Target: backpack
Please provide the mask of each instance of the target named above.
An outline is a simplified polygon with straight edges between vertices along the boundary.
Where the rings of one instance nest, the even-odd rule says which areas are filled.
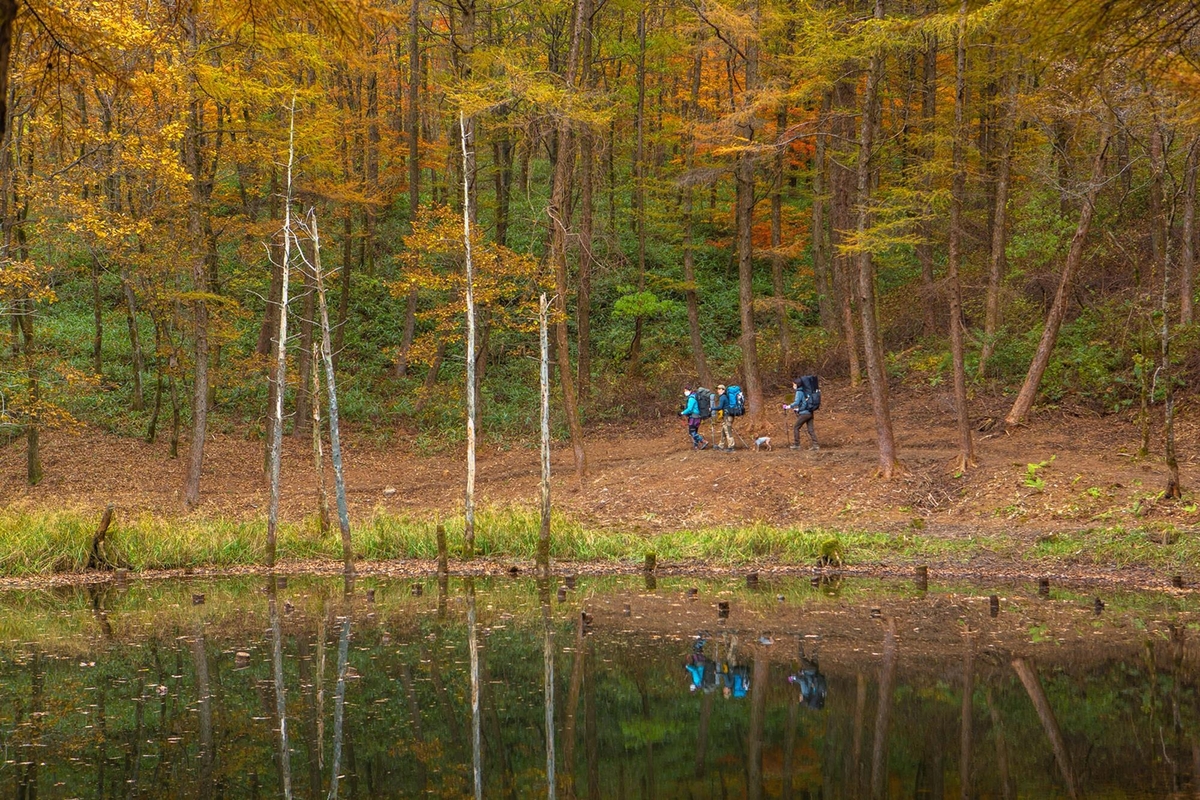
[[[697,401],[698,419],[709,419],[712,415],[712,394],[708,389],[701,387],[694,392]]]
[[[745,411],[745,396],[740,386],[733,385],[726,388],[726,395],[728,404],[727,415],[734,417],[742,416]]]
[[[821,402],[821,394],[819,386],[819,378],[815,375],[807,375],[800,378],[798,384],[806,395],[807,401],[805,411],[814,411],[819,410]]]

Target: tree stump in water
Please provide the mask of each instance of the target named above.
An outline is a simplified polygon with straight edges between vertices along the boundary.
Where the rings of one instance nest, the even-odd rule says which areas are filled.
[[[98,527],[92,539],[86,569],[100,569],[111,570],[114,566],[105,555],[105,541],[114,513],[114,504],[107,504]]]

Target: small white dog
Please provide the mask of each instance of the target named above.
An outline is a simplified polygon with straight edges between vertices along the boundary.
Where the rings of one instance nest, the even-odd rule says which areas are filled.
[[[754,440],[754,449],[757,451],[765,450],[772,451],[773,449],[770,436],[760,436]]]

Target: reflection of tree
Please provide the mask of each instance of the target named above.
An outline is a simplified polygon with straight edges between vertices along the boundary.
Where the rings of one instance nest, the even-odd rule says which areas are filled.
[[[200,729],[200,768],[198,796],[204,800],[212,796],[214,760],[215,756],[213,738],[212,715],[212,697],[210,687],[208,661],[205,642],[203,621],[198,621],[192,643],[194,666],[196,676]]]
[[[339,788],[339,777],[344,735],[344,715],[349,643],[351,630],[351,621],[348,613],[341,621],[341,632],[339,640],[337,678],[335,693],[334,728],[334,735],[329,796],[330,800],[337,800]]]
[[[747,795],[750,800],[760,800],[763,796],[763,766],[762,762],[763,744],[763,733],[766,708],[766,700],[769,671],[769,663],[764,654],[760,653],[754,659],[750,704],[750,720],[747,741]]]
[[[276,764],[285,800],[291,800],[291,776],[290,753],[287,728],[286,701],[283,667],[281,631],[277,604],[275,576],[270,574],[268,608],[271,636],[272,670],[275,699],[275,716],[278,734],[278,746]]]
[[[883,657],[880,674],[879,692],[871,766],[871,797],[876,798],[882,797],[886,789],[887,767],[886,759],[888,731],[897,656],[895,621],[890,617],[886,620],[883,647]]]
[[[1070,797],[1075,798],[1079,797],[1073,769],[1060,726],[1047,697],[1036,670],[1031,663],[1022,658],[1015,658],[1012,663],[1013,667],[1025,688],[1048,738]]]

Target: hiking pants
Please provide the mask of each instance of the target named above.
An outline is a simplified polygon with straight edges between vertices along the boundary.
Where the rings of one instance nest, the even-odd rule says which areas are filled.
[[[733,429],[733,419],[727,412],[722,416],[721,425],[721,434],[719,446],[724,447],[731,450],[735,448],[735,443]]]
[[[813,418],[813,413],[809,411],[798,413],[793,432],[793,442],[795,446],[800,446],[800,430],[803,425],[807,425],[807,432],[813,446],[817,446],[818,442],[815,433]]]
[[[688,417],[688,427],[689,433],[693,441],[694,446],[698,446],[705,441],[700,433],[701,419],[697,417]]]

